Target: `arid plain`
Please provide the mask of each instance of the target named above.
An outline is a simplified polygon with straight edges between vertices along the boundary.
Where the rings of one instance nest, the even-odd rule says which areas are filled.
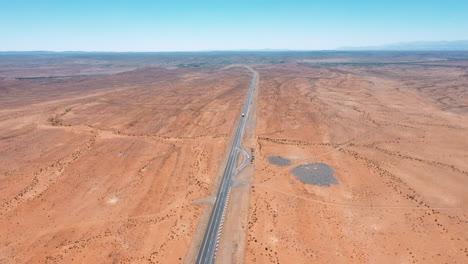
[[[227,149],[252,77],[250,72],[238,64],[247,64],[260,74],[254,102],[254,114],[248,124],[244,144],[256,157],[233,188],[218,263],[466,263],[468,259],[468,91],[468,54],[450,53],[261,53],[150,55],[79,55],[68,56],[51,55],[4,57],[0,69],[0,263],[192,263],[225,161]],[[332,168],[336,182],[329,186],[306,184],[290,173],[298,165],[323,162]],[[278,156],[287,161],[283,166],[272,164],[270,158]]]
[[[292,64],[281,66],[265,66],[257,68],[261,77],[256,130],[258,155],[252,187],[245,263],[465,263],[468,259],[467,243],[468,197],[466,190],[468,183],[468,97],[468,69],[464,67],[431,67],[400,65],[361,66],[353,65],[327,67],[310,64]],[[291,171],[296,166],[314,162],[325,163],[333,168],[338,183],[328,187],[305,184],[295,178]],[[291,161],[289,166],[277,166],[267,161],[269,156],[280,156]]]
[[[229,136],[251,77],[246,69],[238,68],[209,70],[146,68],[115,75],[95,77],[76,77],[6,81],[2,82],[1,111],[1,168],[0,263],[178,263],[184,259],[204,206],[194,200],[208,197],[226,148]]]

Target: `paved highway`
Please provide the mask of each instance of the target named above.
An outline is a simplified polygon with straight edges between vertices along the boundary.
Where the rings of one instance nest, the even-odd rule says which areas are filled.
[[[242,113],[237,128],[236,128],[234,140],[230,150],[228,159],[212,211],[204,235],[197,257],[196,263],[201,264],[209,264],[214,263],[216,255],[218,244],[220,238],[226,210],[228,204],[232,181],[232,178],[239,170],[235,168],[239,154],[239,151],[244,154],[244,161],[240,168],[243,168],[248,161],[249,156],[241,144],[243,134],[250,108],[254,91],[257,84],[258,73],[249,67],[244,66],[253,73],[253,78],[244,104]]]

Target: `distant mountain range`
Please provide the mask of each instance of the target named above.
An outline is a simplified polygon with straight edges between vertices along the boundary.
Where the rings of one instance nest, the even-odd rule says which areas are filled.
[[[82,54],[105,53],[115,54],[120,53],[127,53],[131,54],[138,53],[181,53],[216,52],[297,52],[329,51],[337,50],[338,51],[468,51],[468,40],[459,40],[455,41],[426,41],[404,42],[390,44],[377,46],[350,46],[340,47],[336,49],[312,50],[277,49],[272,49],[268,48],[262,49],[243,49],[221,50],[211,50],[189,51],[142,51],[138,52],[126,51],[117,52],[113,51],[0,51],[0,55],[11,54],[9,55],[21,54],[26,55],[30,54],[35,55],[58,54]]]
[[[460,40],[456,41],[426,41],[404,42],[391,44],[379,46],[351,47],[341,47],[336,50],[364,51],[365,50],[375,50],[412,51],[447,51],[451,50],[455,51],[468,50],[468,40]]]

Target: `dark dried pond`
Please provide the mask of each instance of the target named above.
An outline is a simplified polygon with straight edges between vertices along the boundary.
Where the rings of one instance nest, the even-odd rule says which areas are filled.
[[[324,163],[312,163],[300,165],[291,171],[299,180],[307,184],[309,184],[329,187],[332,184],[338,184],[337,180],[334,176],[334,171],[331,167]]]

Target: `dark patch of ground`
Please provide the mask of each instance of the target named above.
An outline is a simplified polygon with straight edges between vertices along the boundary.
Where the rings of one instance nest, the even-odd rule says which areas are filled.
[[[334,173],[332,168],[326,164],[322,163],[313,163],[307,164],[300,165],[291,171],[299,180],[307,184],[309,184],[329,187],[332,184],[338,184],[338,182],[334,176]]]
[[[291,161],[287,159],[280,156],[269,156],[268,159],[270,163],[279,166],[287,166],[291,165]]]

